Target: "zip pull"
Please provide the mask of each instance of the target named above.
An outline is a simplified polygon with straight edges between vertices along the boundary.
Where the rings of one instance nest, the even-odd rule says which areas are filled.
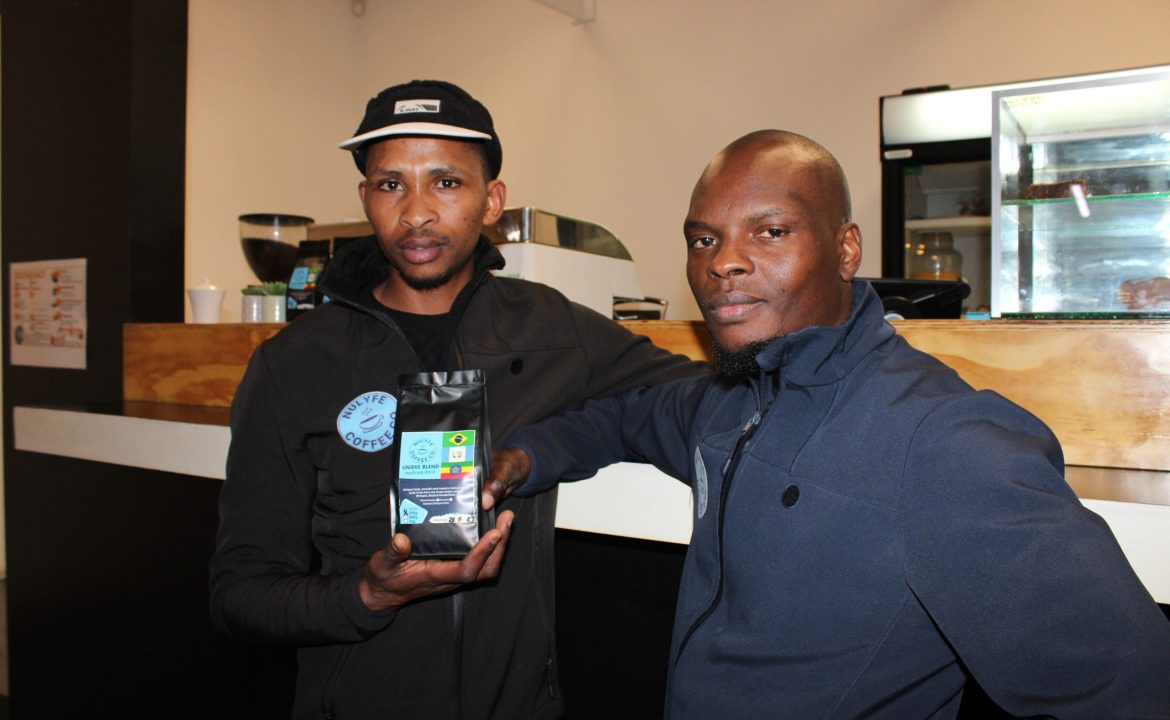
[[[742,428],[741,434],[733,446],[732,451],[726,459],[720,473],[722,477],[726,480],[728,471],[733,461],[738,455],[742,447],[751,436],[761,420],[761,414],[759,408]]]
[[[762,416],[761,412],[758,409],[744,427],[739,441],[736,445],[736,453],[738,454],[754,434],[755,429],[759,426]]]

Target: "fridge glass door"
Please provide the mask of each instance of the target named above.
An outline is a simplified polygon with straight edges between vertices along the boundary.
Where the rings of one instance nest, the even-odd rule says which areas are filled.
[[[904,236],[903,277],[918,279],[965,280],[972,290],[964,302],[964,312],[988,311],[990,291],[990,220],[991,160],[902,165]]]
[[[1132,77],[1056,86],[1037,86],[994,93],[993,152],[993,314],[1022,317],[1162,317],[1170,315],[1170,73],[1143,72]]]

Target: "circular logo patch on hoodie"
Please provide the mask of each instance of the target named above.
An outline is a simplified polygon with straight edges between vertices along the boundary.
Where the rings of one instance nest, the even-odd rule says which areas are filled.
[[[337,418],[337,430],[339,435],[347,445],[363,452],[379,452],[393,445],[397,402],[393,395],[380,391],[371,391],[357,396],[342,409]]]

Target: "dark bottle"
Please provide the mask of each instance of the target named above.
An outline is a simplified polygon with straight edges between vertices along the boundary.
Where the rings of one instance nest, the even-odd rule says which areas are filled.
[[[324,271],[330,256],[330,240],[304,240],[299,243],[297,260],[289,278],[287,290],[287,319],[291,321],[298,316],[320,305],[323,301],[318,283],[321,275]]]

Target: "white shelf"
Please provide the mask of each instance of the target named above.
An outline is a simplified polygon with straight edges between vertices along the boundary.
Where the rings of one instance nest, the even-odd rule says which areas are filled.
[[[230,434],[227,426],[38,407],[15,407],[14,412],[15,449],[222,480]],[[650,466],[622,462],[604,469],[591,479],[561,484],[556,525],[561,528],[683,544],[689,541],[692,513],[690,488]],[[1170,473],[1068,467],[1067,476],[1085,505],[1109,524],[1139,578],[1158,602],[1170,605],[1170,503]],[[1087,493],[1103,499],[1085,499]]]

